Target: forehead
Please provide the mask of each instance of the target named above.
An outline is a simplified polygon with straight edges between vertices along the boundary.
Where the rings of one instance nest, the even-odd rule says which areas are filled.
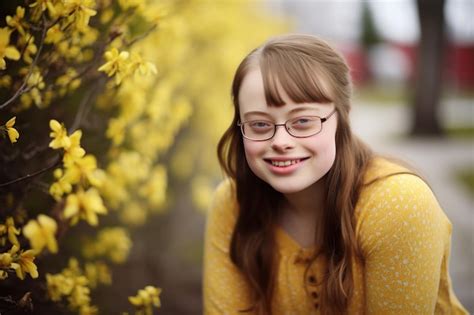
[[[251,115],[256,114],[255,112],[266,113],[271,116],[276,116],[285,115],[291,112],[299,111],[310,112],[316,114],[320,113],[322,109],[329,106],[329,104],[311,103],[294,103],[280,85],[278,90],[285,103],[283,106],[268,106],[266,101],[263,80],[260,68],[257,67],[248,72],[244,78],[241,84],[238,97],[239,103],[239,109],[241,118]]]

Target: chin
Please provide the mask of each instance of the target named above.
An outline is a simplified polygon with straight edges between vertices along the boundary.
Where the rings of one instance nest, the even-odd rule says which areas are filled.
[[[314,184],[313,182],[309,183],[300,182],[294,183],[288,183],[288,181],[282,182],[284,183],[279,183],[271,181],[268,181],[264,180],[268,183],[277,191],[283,194],[292,194],[300,192],[308,188]]]

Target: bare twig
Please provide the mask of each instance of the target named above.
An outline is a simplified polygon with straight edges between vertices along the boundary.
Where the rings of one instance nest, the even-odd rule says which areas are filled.
[[[82,98],[77,112],[73,123],[68,130],[69,135],[70,134],[76,130],[79,127],[84,116],[85,108],[89,103],[89,101],[94,93],[98,90],[98,85],[95,85],[93,88],[88,91],[86,95]]]
[[[55,167],[59,164],[61,160],[59,155],[55,157],[55,159],[52,164],[46,167],[35,172],[7,182],[3,183],[0,184],[0,188],[8,186],[37,176],[42,174]]]
[[[125,42],[125,46],[128,47],[132,46],[132,45],[141,40],[145,38],[157,28],[158,24],[155,24],[147,30],[147,31],[142,34],[141,34],[133,39],[129,42]]]

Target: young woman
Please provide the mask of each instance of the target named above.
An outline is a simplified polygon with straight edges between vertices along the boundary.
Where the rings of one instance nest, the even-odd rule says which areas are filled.
[[[348,67],[341,56],[322,40],[308,35],[287,35],[271,39],[248,55],[237,68],[232,87],[232,94],[235,111],[234,119],[219,143],[218,154],[221,165],[228,177],[218,188],[208,217],[205,240],[204,271],[204,314],[467,314],[452,291],[448,269],[451,232],[451,224],[427,184],[409,169],[376,155],[352,133],[349,121],[351,102],[351,84]]]

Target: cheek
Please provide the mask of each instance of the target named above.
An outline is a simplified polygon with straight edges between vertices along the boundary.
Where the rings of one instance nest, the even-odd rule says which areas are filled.
[[[244,147],[246,160],[249,167],[255,175],[261,178],[263,175],[261,174],[262,170],[262,166],[261,162],[265,152],[265,146],[258,142],[248,141],[244,141]]]
[[[307,148],[315,155],[318,166],[326,169],[330,168],[333,164],[336,156],[336,152],[335,135],[320,137],[314,140],[310,143],[308,143]]]
[[[262,154],[264,150],[261,144],[262,143],[252,141],[244,140],[244,148],[247,161],[250,163]]]

